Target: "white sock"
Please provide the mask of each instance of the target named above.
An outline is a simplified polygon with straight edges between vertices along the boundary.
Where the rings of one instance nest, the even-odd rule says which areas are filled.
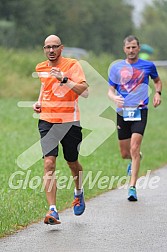
[[[56,205],[50,205],[49,210],[54,209],[54,211],[58,212],[57,211]]]
[[[74,191],[75,195],[79,195],[83,192],[83,188],[79,189],[76,189],[75,187]]]

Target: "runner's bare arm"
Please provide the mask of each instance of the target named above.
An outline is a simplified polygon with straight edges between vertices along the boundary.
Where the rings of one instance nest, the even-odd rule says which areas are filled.
[[[158,77],[152,81],[154,81],[155,90],[155,94],[153,98],[153,106],[156,107],[160,105],[161,103],[161,98],[162,84],[161,79]]]
[[[41,85],[40,93],[39,94],[38,101],[37,102],[33,104],[33,110],[37,113],[41,113],[41,105],[42,97],[43,85]]]
[[[112,85],[109,89],[108,94],[109,98],[115,102],[115,103],[118,107],[122,107],[124,103],[124,100],[122,96],[118,95],[116,95],[115,91],[115,87],[113,86]]]

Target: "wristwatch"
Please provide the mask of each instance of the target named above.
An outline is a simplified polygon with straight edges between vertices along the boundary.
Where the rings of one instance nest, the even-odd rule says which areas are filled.
[[[63,77],[63,79],[60,84],[61,87],[64,83],[67,83],[68,79],[68,77]]]
[[[161,91],[156,91],[156,94],[157,92],[160,96],[161,95]]]

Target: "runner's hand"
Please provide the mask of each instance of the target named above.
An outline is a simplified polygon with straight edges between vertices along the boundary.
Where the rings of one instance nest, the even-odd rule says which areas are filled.
[[[153,106],[156,107],[160,105],[161,103],[161,97],[159,93],[156,93],[153,98]]]
[[[56,78],[60,81],[62,81],[64,76],[63,75],[63,74],[60,70],[60,69],[56,67],[52,67],[51,72],[50,70],[50,75],[55,77]]]
[[[35,102],[37,103],[33,104],[33,110],[37,113],[41,113],[41,104],[39,102]]]
[[[113,98],[114,102],[116,103],[117,107],[122,108],[124,104],[124,98],[121,96],[117,96],[116,94]]]

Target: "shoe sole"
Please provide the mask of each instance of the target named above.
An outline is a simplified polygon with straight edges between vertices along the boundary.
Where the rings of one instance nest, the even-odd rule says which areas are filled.
[[[132,201],[137,201],[137,199],[132,196],[131,196],[127,198],[129,199],[127,200]]]
[[[76,213],[74,212],[75,217],[76,216],[79,216],[83,214],[85,210],[85,209],[80,213]]]
[[[46,216],[44,220],[44,223],[47,224],[53,225],[60,224],[61,224],[61,221],[54,218],[55,217],[50,216]]]

